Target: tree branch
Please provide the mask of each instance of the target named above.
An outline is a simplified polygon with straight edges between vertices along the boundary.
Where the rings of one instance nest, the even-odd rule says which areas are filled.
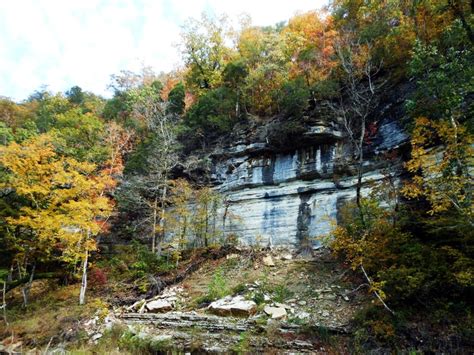
[[[388,307],[388,306],[383,300],[379,294],[376,290],[373,290],[373,291],[377,298],[378,298],[385,308],[387,310],[393,315],[395,315],[395,312]],[[362,264],[360,266],[363,273],[369,284],[370,286],[372,283],[372,282],[365,270],[365,269]]]

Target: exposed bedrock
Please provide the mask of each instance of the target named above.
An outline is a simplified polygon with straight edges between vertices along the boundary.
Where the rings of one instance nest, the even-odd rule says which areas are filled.
[[[304,143],[295,142],[295,149],[272,149],[266,142],[238,143],[215,152],[212,156],[213,162],[212,178],[216,189],[224,194],[224,203],[216,222],[217,229],[223,230],[225,235],[235,234],[243,244],[254,244],[258,242],[262,245],[300,247],[302,242],[309,239],[315,247],[321,243],[313,237],[327,234],[337,220],[339,211],[344,202],[354,198],[356,194],[356,167],[351,164],[350,153],[343,137],[343,132],[321,124],[308,129],[301,138]],[[367,148],[367,160],[364,169],[362,194],[368,194],[371,188],[369,182],[384,179],[383,165],[379,158],[384,152],[398,148],[407,142],[408,137],[396,122],[388,121],[381,124],[375,137]],[[396,170],[400,167],[399,163],[391,168]]]

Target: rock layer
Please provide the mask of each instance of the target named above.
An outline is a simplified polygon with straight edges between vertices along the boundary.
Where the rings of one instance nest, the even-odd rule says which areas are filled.
[[[248,134],[238,139],[230,146],[217,148],[207,157],[212,160],[210,175],[214,188],[223,195],[223,202],[216,217],[211,221],[210,229],[226,239],[231,236],[244,245],[283,246],[298,249],[310,247],[318,248],[321,244],[319,237],[327,235],[339,220],[341,207],[356,196],[357,170],[351,151],[343,132],[336,123],[319,122],[306,128],[306,132],[302,133],[298,141],[283,147],[270,144],[265,138],[265,134]],[[373,187],[373,183],[386,178],[387,165],[379,158],[385,153],[404,146],[408,141],[408,137],[394,116],[379,124],[375,135],[371,136],[364,150],[366,159],[363,168],[363,185],[361,191],[363,195],[367,195]],[[398,175],[401,170],[401,161],[395,162],[391,161],[390,170]],[[266,131],[261,126],[259,131]]]
[[[304,243],[310,243],[316,247],[320,245],[317,237],[328,233],[337,220],[341,205],[356,196],[356,186],[355,167],[350,165],[350,152],[344,141],[342,132],[319,124],[317,127],[310,127],[304,136],[306,140],[304,146],[297,149],[282,151],[275,151],[265,143],[260,142],[246,144],[240,143],[214,154],[214,168],[212,177],[217,189],[225,196],[224,205],[221,209],[216,228],[221,229],[226,236],[235,235],[243,244],[282,245],[298,248]],[[383,179],[384,175],[377,160],[381,153],[395,149],[407,142],[408,137],[396,121],[387,121],[380,126],[372,144],[368,146],[366,155],[370,157],[364,167],[362,194],[369,194],[371,187],[367,183]]]

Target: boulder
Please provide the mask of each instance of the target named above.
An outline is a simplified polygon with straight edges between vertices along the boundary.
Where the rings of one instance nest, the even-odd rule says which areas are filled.
[[[287,315],[286,309],[282,307],[279,307],[265,306],[264,311],[267,315],[271,316],[272,319],[281,319],[286,317]]]
[[[101,333],[97,333],[93,335],[91,339],[93,340],[91,341],[96,341],[100,339],[101,337],[102,339],[103,334]]]
[[[141,309],[146,303],[146,301],[145,299],[141,299],[125,309],[128,311],[137,311]]]
[[[156,313],[161,313],[171,311],[173,307],[171,303],[166,300],[160,299],[159,299],[147,303],[146,307],[149,312]]]
[[[223,316],[248,316],[252,315],[256,312],[257,306],[255,302],[249,300],[245,300],[244,296],[238,296],[234,297],[230,296],[224,298],[213,302],[208,307],[211,312],[218,315]]]
[[[271,267],[275,266],[275,264],[271,255],[269,255],[265,256],[262,260],[262,261],[265,266],[269,266]]]
[[[292,260],[293,258],[292,254],[288,253],[284,254],[281,257],[282,260]]]

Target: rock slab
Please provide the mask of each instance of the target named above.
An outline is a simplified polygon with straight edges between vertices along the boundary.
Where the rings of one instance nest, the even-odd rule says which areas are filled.
[[[271,267],[275,266],[275,264],[271,255],[266,255],[268,256],[263,257],[262,261],[265,266],[267,266]]]
[[[255,314],[257,307],[256,303],[252,301],[247,300],[242,296],[238,296],[234,297],[228,296],[224,298],[213,302],[209,306],[209,310],[213,313],[217,315],[224,316],[249,316]]]
[[[166,300],[160,299],[159,299],[147,303],[146,306],[147,310],[152,313],[161,313],[171,311],[173,308],[172,304]]]
[[[286,317],[287,315],[286,309],[282,307],[277,307],[267,306],[264,308],[264,312],[268,315],[271,316],[272,319],[282,319]]]

